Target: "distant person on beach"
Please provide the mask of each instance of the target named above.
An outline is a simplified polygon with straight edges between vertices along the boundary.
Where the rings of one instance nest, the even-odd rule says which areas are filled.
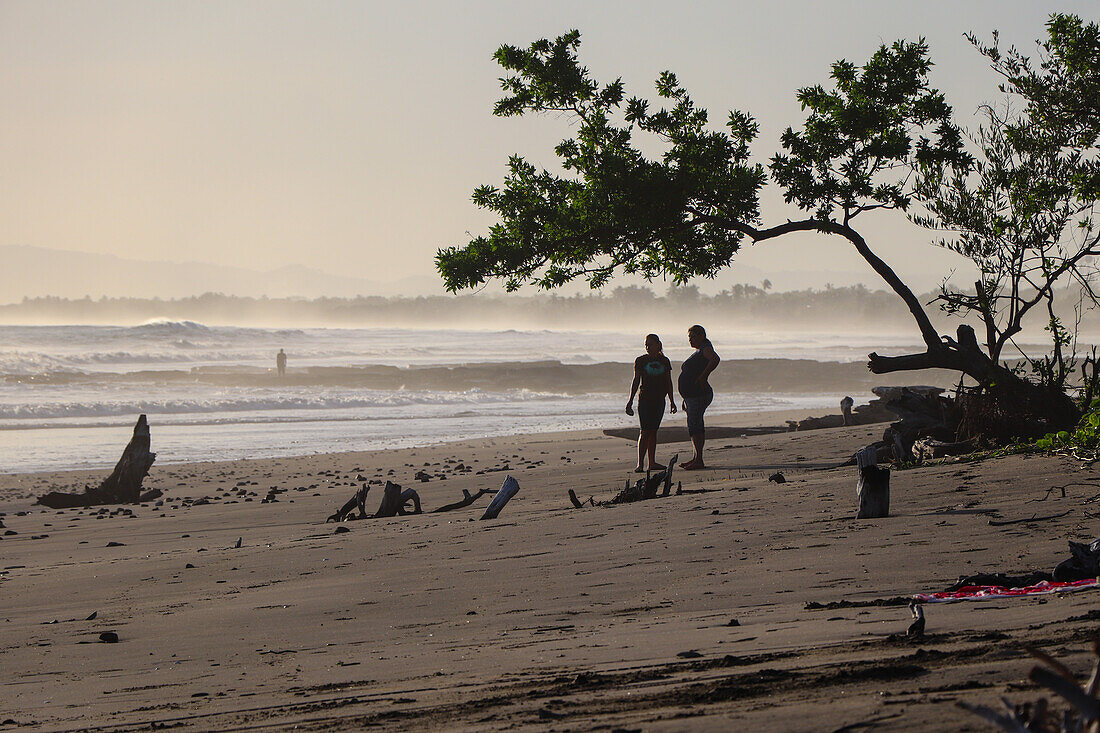
[[[702,456],[705,439],[704,412],[713,400],[713,390],[708,381],[708,377],[719,364],[720,358],[716,353],[702,326],[694,325],[688,329],[688,342],[695,350],[682,365],[677,387],[683,399],[683,408],[687,416],[688,432],[693,445],[694,454],[691,460],[681,465],[687,470],[701,469],[705,467]]]
[[[676,408],[671,376],[671,362],[664,356],[662,343],[656,334],[647,334],[645,341],[646,353],[636,359],[634,366],[634,376],[626,409],[626,415],[634,415],[633,403],[636,393],[638,397],[638,412],[640,427],[638,446],[638,461],[635,472],[645,472],[644,461],[648,457],[649,470],[660,470],[666,467],[655,462],[657,434],[664,412],[664,399],[668,397],[671,413],[676,413]]]
[[[285,377],[287,357],[284,350],[280,349],[276,357],[276,364],[279,377]]]

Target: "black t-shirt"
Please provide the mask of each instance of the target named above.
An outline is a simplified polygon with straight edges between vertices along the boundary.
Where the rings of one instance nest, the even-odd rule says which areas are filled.
[[[640,402],[662,402],[668,393],[668,381],[671,370],[671,364],[668,358],[662,355],[653,356],[645,354],[635,360],[635,373],[641,376],[638,398]]]
[[[678,388],[682,397],[691,398],[702,396],[707,389],[699,385],[698,380],[708,366],[709,362],[702,349],[698,349],[683,362],[678,381]],[[710,346],[708,341],[704,346]]]

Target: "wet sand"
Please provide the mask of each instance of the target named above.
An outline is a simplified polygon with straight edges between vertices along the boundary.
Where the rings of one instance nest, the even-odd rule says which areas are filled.
[[[709,447],[709,470],[676,473],[686,493],[629,505],[573,509],[566,492],[607,501],[633,473],[635,446],[597,431],[494,439],[394,452],[337,454],[299,458],[154,466],[146,486],[167,492],[162,506],[55,511],[32,506],[32,497],[53,489],[72,490],[103,477],[104,471],[0,476],[0,625],[0,730],[244,730],[505,730],[835,730],[988,729],[982,721],[954,706],[959,699],[997,706],[1000,695],[1022,702],[1040,695],[1025,679],[1032,662],[1017,644],[1034,643],[1083,673],[1100,592],[926,606],[928,636],[918,644],[902,639],[911,617],[905,607],[860,604],[942,589],[962,574],[1048,570],[1066,555],[1066,539],[1092,540],[1097,527],[1090,499],[1100,494],[1100,474],[1059,457],[1015,456],[894,471],[889,519],[855,521],[855,468],[831,468],[880,435],[883,425],[716,439]],[[324,522],[359,487],[358,475],[417,489],[426,512],[514,475],[522,489],[496,520],[478,521],[490,498],[453,512],[342,523]],[[808,412],[717,418],[716,425],[777,425]],[[1067,512],[1060,518],[992,527],[988,522]],[[686,442],[660,447],[659,458],[691,454]],[[366,503],[373,511],[383,493],[376,483]],[[100,643],[102,632],[117,632],[119,643]],[[782,485],[766,480],[778,470],[788,478]]]

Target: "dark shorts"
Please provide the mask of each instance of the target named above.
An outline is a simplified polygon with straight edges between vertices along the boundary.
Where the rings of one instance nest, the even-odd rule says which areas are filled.
[[[637,414],[638,414],[641,430],[648,431],[659,429],[663,416],[665,408],[665,404],[663,400],[659,402],[649,402],[639,401]]]
[[[711,403],[713,399],[713,390],[707,390],[706,392],[696,397],[690,397],[684,398],[684,403],[687,419],[688,435],[700,435],[705,433],[705,427],[703,417],[705,411]]]

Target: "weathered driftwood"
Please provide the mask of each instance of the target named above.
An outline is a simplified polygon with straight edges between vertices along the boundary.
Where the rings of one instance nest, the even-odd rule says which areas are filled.
[[[472,494],[463,488],[463,499],[454,503],[442,506],[431,511],[434,513],[450,511],[470,506],[483,496],[487,494],[494,494],[498,491],[494,489],[485,489],[479,490],[476,494]]]
[[[327,518],[325,522],[340,522],[344,521],[421,514],[422,510],[419,494],[413,489],[405,489],[392,482],[387,482],[383,491],[383,498],[378,510],[373,514],[368,514],[365,507],[365,502],[370,486],[364,483],[342,507]],[[473,494],[463,489],[463,500],[437,508],[433,512],[444,512],[462,508],[471,505],[484,495],[497,493],[496,489],[484,489]]]
[[[412,489],[403,490],[401,486],[387,480],[384,490],[383,498],[379,508],[373,516],[377,518],[384,518],[410,514],[421,514],[420,500],[416,491]],[[410,508],[406,505],[412,504]]]
[[[656,474],[648,473],[646,477],[638,480],[632,485],[628,478],[623,489],[610,500],[606,502],[596,502],[590,498],[589,502],[592,506],[603,505],[611,505],[646,500],[654,498],[658,495],[658,490],[663,487],[662,496],[668,496],[671,492],[673,470],[678,460],[678,454],[671,458],[667,467]],[[579,500],[574,490],[570,489],[569,494],[570,500],[575,508],[583,508],[584,503]]]
[[[365,506],[365,500],[369,490],[369,484],[365,484],[336,512],[327,518],[325,522],[340,522],[349,519],[363,519],[367,517]],[[359,512],[358,517],[351,514],[357,508]]]
[[[972,439],[967,441],[951,442],[940,441],[933,438],[923,438],[917,440],[913,445],[911,452],[914,461],[918,463],[943,457],[967,454],[975,452],[977,441]]]
[[[509,475],[482,516],[480,520],[495,519],[508,502],[520,489],[519,483],[513,477]]]
[[[877,451],[874,445],[863,448],[855,454],[859,475],[857,486],[858,509],[856,519],[888,517],[890,497],[889,489],[890,469],[877,467]]]
[[[142,414],[138,418],[131,440],[124,450],[112,473],[97,487],[89,487],[81,494],[72,494],[60,492],[51,492],[39,498],[37,503],[54,509],[111,504],[134,503],[149,499],[152,492],[142,495],[142,483],[157,456],[150,451],[150,432],[146,416]]]

